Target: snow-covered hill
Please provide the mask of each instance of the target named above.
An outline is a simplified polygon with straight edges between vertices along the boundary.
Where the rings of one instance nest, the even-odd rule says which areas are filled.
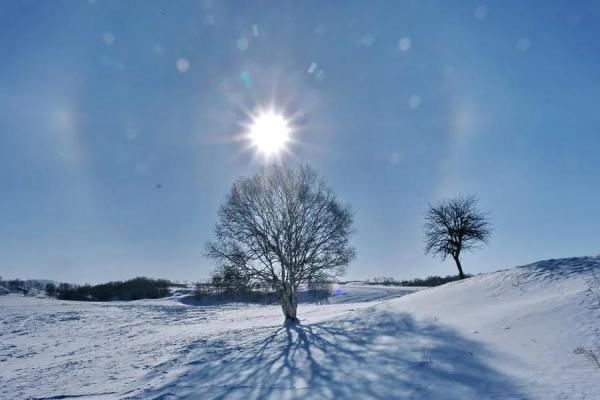
[[[484,275],[411,294],[406,289],[352,284],[340,286],[336,296],[326,305],[302,304],[299,311],[302,325],[283,327],[279,307],[252,305],[190,306],[173,299],[116,303],[78,303],[7,295],[0,297],[0,398],[67,398],[75,395],[85,398],[178,399],[396,399],[600,399],[600,298],[600,257],[551,260]]]

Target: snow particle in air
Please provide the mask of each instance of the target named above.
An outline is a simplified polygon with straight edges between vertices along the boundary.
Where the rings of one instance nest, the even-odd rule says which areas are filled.
[[[417,95],[414,95],[409,98],[408,106],[409,105],[410,110],[415,110],[420,106],[421,102],[421,97]]]
[[[153,46],[153,49],[156,54],[161,55],[164,53],[164,49],[162,45],[157,43],[156,42]]]
[[[215,19],[214,15],[210,14],[207,14],[203,17],[202,22],[205,26],[210,26],[214,25],[215,21]]]
[[[324,24],[319,24],[315,27],[314,32],[315,34],[319,36],[323,35],[325,34],[327,30]]]
[[[398,42],[398,48],[403,52],[407,52],[411,47],[411,39],[407,37],[402,37]]]
[[[131,127],[127,129],[126,134],[126,138],[129,140],[133,140],[137,137],[138,133],[136,129]]]
[[[239,38],[236,43],[237,48],[241,51],[244,51],[248,49],[249,45],[249,44],[248,40],[244,37],[240,38]]]
[[[402,158],[402,157],[399,152],[395,151],[394,151],[390,154],[389,161],[389,162],[391,166],[395,166],[399,164]]]
[[[480,5],[475,10],[475,17],[479,20],[483,20],[487,17],[488,11],[486,6]]]
[[[531,43],[529,39],[525,38],[521,38],[517,40],[516,46],[517,50],[521,52],[525,52],[528,51],[531,45]]]
[[[366,34],[361,38],[360,43],[363,46],[367,47],[371,47],[375,42],[375,37],[371,34]]]
[[[181,73],[184,73],[189,69],[190,65],[189,61],[186,58],[182,57],[176,60],[176,66],[177,70]]]
[[[115,37],[113,33],[111,32],[106,32],[102,34],[102,40],[104,44],[108,46],[112,46],[113,45],[115,41]]]

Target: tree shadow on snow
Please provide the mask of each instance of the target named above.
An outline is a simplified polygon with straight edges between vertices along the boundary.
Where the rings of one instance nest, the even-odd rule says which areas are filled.
[[[526,399],[513,380],[495,370],[487,363],[494,355],[480,344],[438,324],[417,322],[408,314],[366,310],[353,318],[306,325],[285,325],[271,330],[245,331],[227,335],[225,339],[198,343],[187,349],[183,369],[177,376],[145,391],[141,397],[158,399],[185,398],[236,399],[294,398],[309,399],[484,399]],[[165,374],[175,366],[169,365],[160,373]]]

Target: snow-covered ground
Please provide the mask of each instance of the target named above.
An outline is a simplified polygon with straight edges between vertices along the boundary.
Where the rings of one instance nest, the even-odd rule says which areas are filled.
[[[15,295],[0,296],[0,399],[98,398],[159,399],[412,399],[600,399],[600,334],[600,257],[553,260],[488,274],[411,294],[406,288],[371,286],[355,283],[338,287],[342,292],[324,305],[300,304],[301,325],[284,327],[279,306],[244,305],[196,306],[184,304],[178,299],[109,303],[82,303],[23,297]]]

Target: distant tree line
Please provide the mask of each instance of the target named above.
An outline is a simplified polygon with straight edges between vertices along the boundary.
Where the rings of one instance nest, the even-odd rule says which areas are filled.
[[[124,301],[144,299],[152,299],[165,297],[169,295],[169,287],[174,286],[170,281],[162,279],[153,279],[142,277],[138,277],[133,279],[125,281],[116,281],[95,285],[86,284],[81,286],[64,283],[61,283],[57,286],[51,283],[47,284],[45,289],[48,296],[55,297],[62,300],[93,301]]]
[[[215,270],[212,274],[209,280],[195,283],[194,294],[198,300],[218,303],[229,302],[244,302],[268,304],[273,302],[277,299],[276,294],[269,286],[254,282],[238,270],[226,265]]]
[[[371,279],[366,282],[368,284],[377,285],[396,286],[419,287],[433,287],[442,285],[451,282],[463,279],[460,275],[449,275],[447,276],[429,276],[424,279],[418,278],[410,280],[399,280],[389,277],[382,277]],[[464,274],[464,278],[468,278],[473,275],[468,274]]]
[[[38,293],[41,291],[43,292],[45,288],[45,283],[42,281],[30,280],[12,279],[8,280],[4,280],[0,276],[0,288],[3,288],[5,292],[10,293],[20,293],[25,295],[29,295]]]

